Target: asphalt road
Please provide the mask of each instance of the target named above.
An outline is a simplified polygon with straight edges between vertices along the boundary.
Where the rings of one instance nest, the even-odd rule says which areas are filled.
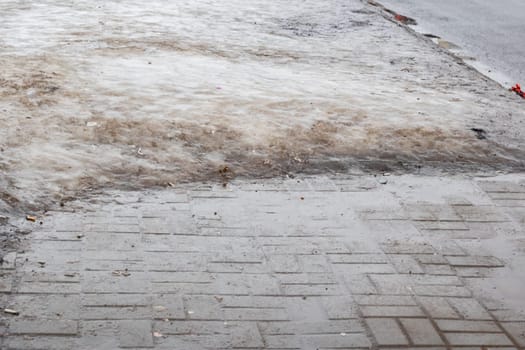
[[[473,65],[480,70],[505,85],[521,82],[525,86],[525,0],[500,0],[496,1],[480,0],[459,1],[455,0],[442,0],[438,1],[422,0],[379,0],[383,5],[399,13],[416,19],[418,23],[417,31],[434,34],[461,47],[463,54],[474,57],[477,61]]]

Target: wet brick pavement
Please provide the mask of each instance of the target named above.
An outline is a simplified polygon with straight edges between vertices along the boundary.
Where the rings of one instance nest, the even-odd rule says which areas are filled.
[[[220,185],[195,185],[148,193],[113,193],[90,202],[75,211],[50,212],[37,223],[24,251],[8,254],[1,268],[0,301],[4,307],[19,311],[19,315],[4,314],[0,322],[1,349],[327,349],[510,349],[525,348],[525,318],[519,308],[525,306],[525,298],[515,303],[498,292],[500,276],[519,276],[524,273],[513,267],[525,257],[525,195],[524,178],[475,180],[398,177],[334,178],[315,177],[297,180],[234,183],[224,188]],[[511,247],[512,257],[497,254],[497,246]],[[494,296],[482,286],[497,290]]]

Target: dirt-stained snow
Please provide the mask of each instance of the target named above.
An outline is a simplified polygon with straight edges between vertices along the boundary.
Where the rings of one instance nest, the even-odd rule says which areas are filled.
[[[453,171],[489,169],[515,170],[523,167],[525,104],[520,99],[465,66],[427,40],[384,18],[379,9],[356,0],[298,1],[229,0],[218,3],[210,0],[90,1],[45,0],[32,2],[7,0],[0,3],[0,195],[7,204],[56,204],[81,192],[104,187],[133,188],[207,179],[224,181],[234,176],[261,177],[300,171],[314,173],[355,169],[396,170],[410,172],[431,168]],[[479,139],[471,128],[485,129],[487,139]]]

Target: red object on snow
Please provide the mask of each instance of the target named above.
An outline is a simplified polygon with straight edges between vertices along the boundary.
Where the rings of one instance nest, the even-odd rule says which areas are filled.
[[[515,86],[510,89],[510,90],[515,92],[517,94],[523,98],[525,98],[525,92],[521,90],[521,88],[520,84],[516,84]]]

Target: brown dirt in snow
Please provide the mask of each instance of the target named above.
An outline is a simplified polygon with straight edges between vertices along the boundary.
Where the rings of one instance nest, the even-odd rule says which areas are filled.
[[[236,176],[256,178],[290,174],[359,171],[421,171],[454,172],[496,169],[506,171],[523,170],[525,156],[520,148],[523,127],[515,123],[520,112],[502,91],[425,42],[418,41],[361,4],[347,8],[347,2],[334,2],[335,14],[320,11],[318,2],[307,2],[301,8],[291,5],[284,13],[279,9],[253,10],[262,20],[241,20],[225,7],[208,8],[206,3],[185,3],[179,6],[204,6],[202,21],[226,32],[216,32],[199,25],[171,28],[179,22],[165,19],[142,23],[142,4],[131,2],[124,12],[78,4],[58,9],[51,3],[36,8],[9,8],[22,16],[50,7],[64,18],[59,31],[35,33],[34,49],[5,44],[6,53],[0,56],[0,141],[1,200],[13,207],[44,208],[97,189],[110,188],[133,189],[200,180],[224,181]],[[34,18],[1,24],[16,34],[18,27],[32,27]],[[194,14],[180,10],[176,15],[183,23],[195,24]],[[85,11],[107,16],[88,25]],[[173,17],[168,4],[160,10],[147,14]],[[487,139],[479,140],[471,127],[487,129]],[[258,8],[262,3],[246,1],[243,6]],[[77,14],[76,7],[89,6]],[[225,11],[207,17],[213,11]]]

